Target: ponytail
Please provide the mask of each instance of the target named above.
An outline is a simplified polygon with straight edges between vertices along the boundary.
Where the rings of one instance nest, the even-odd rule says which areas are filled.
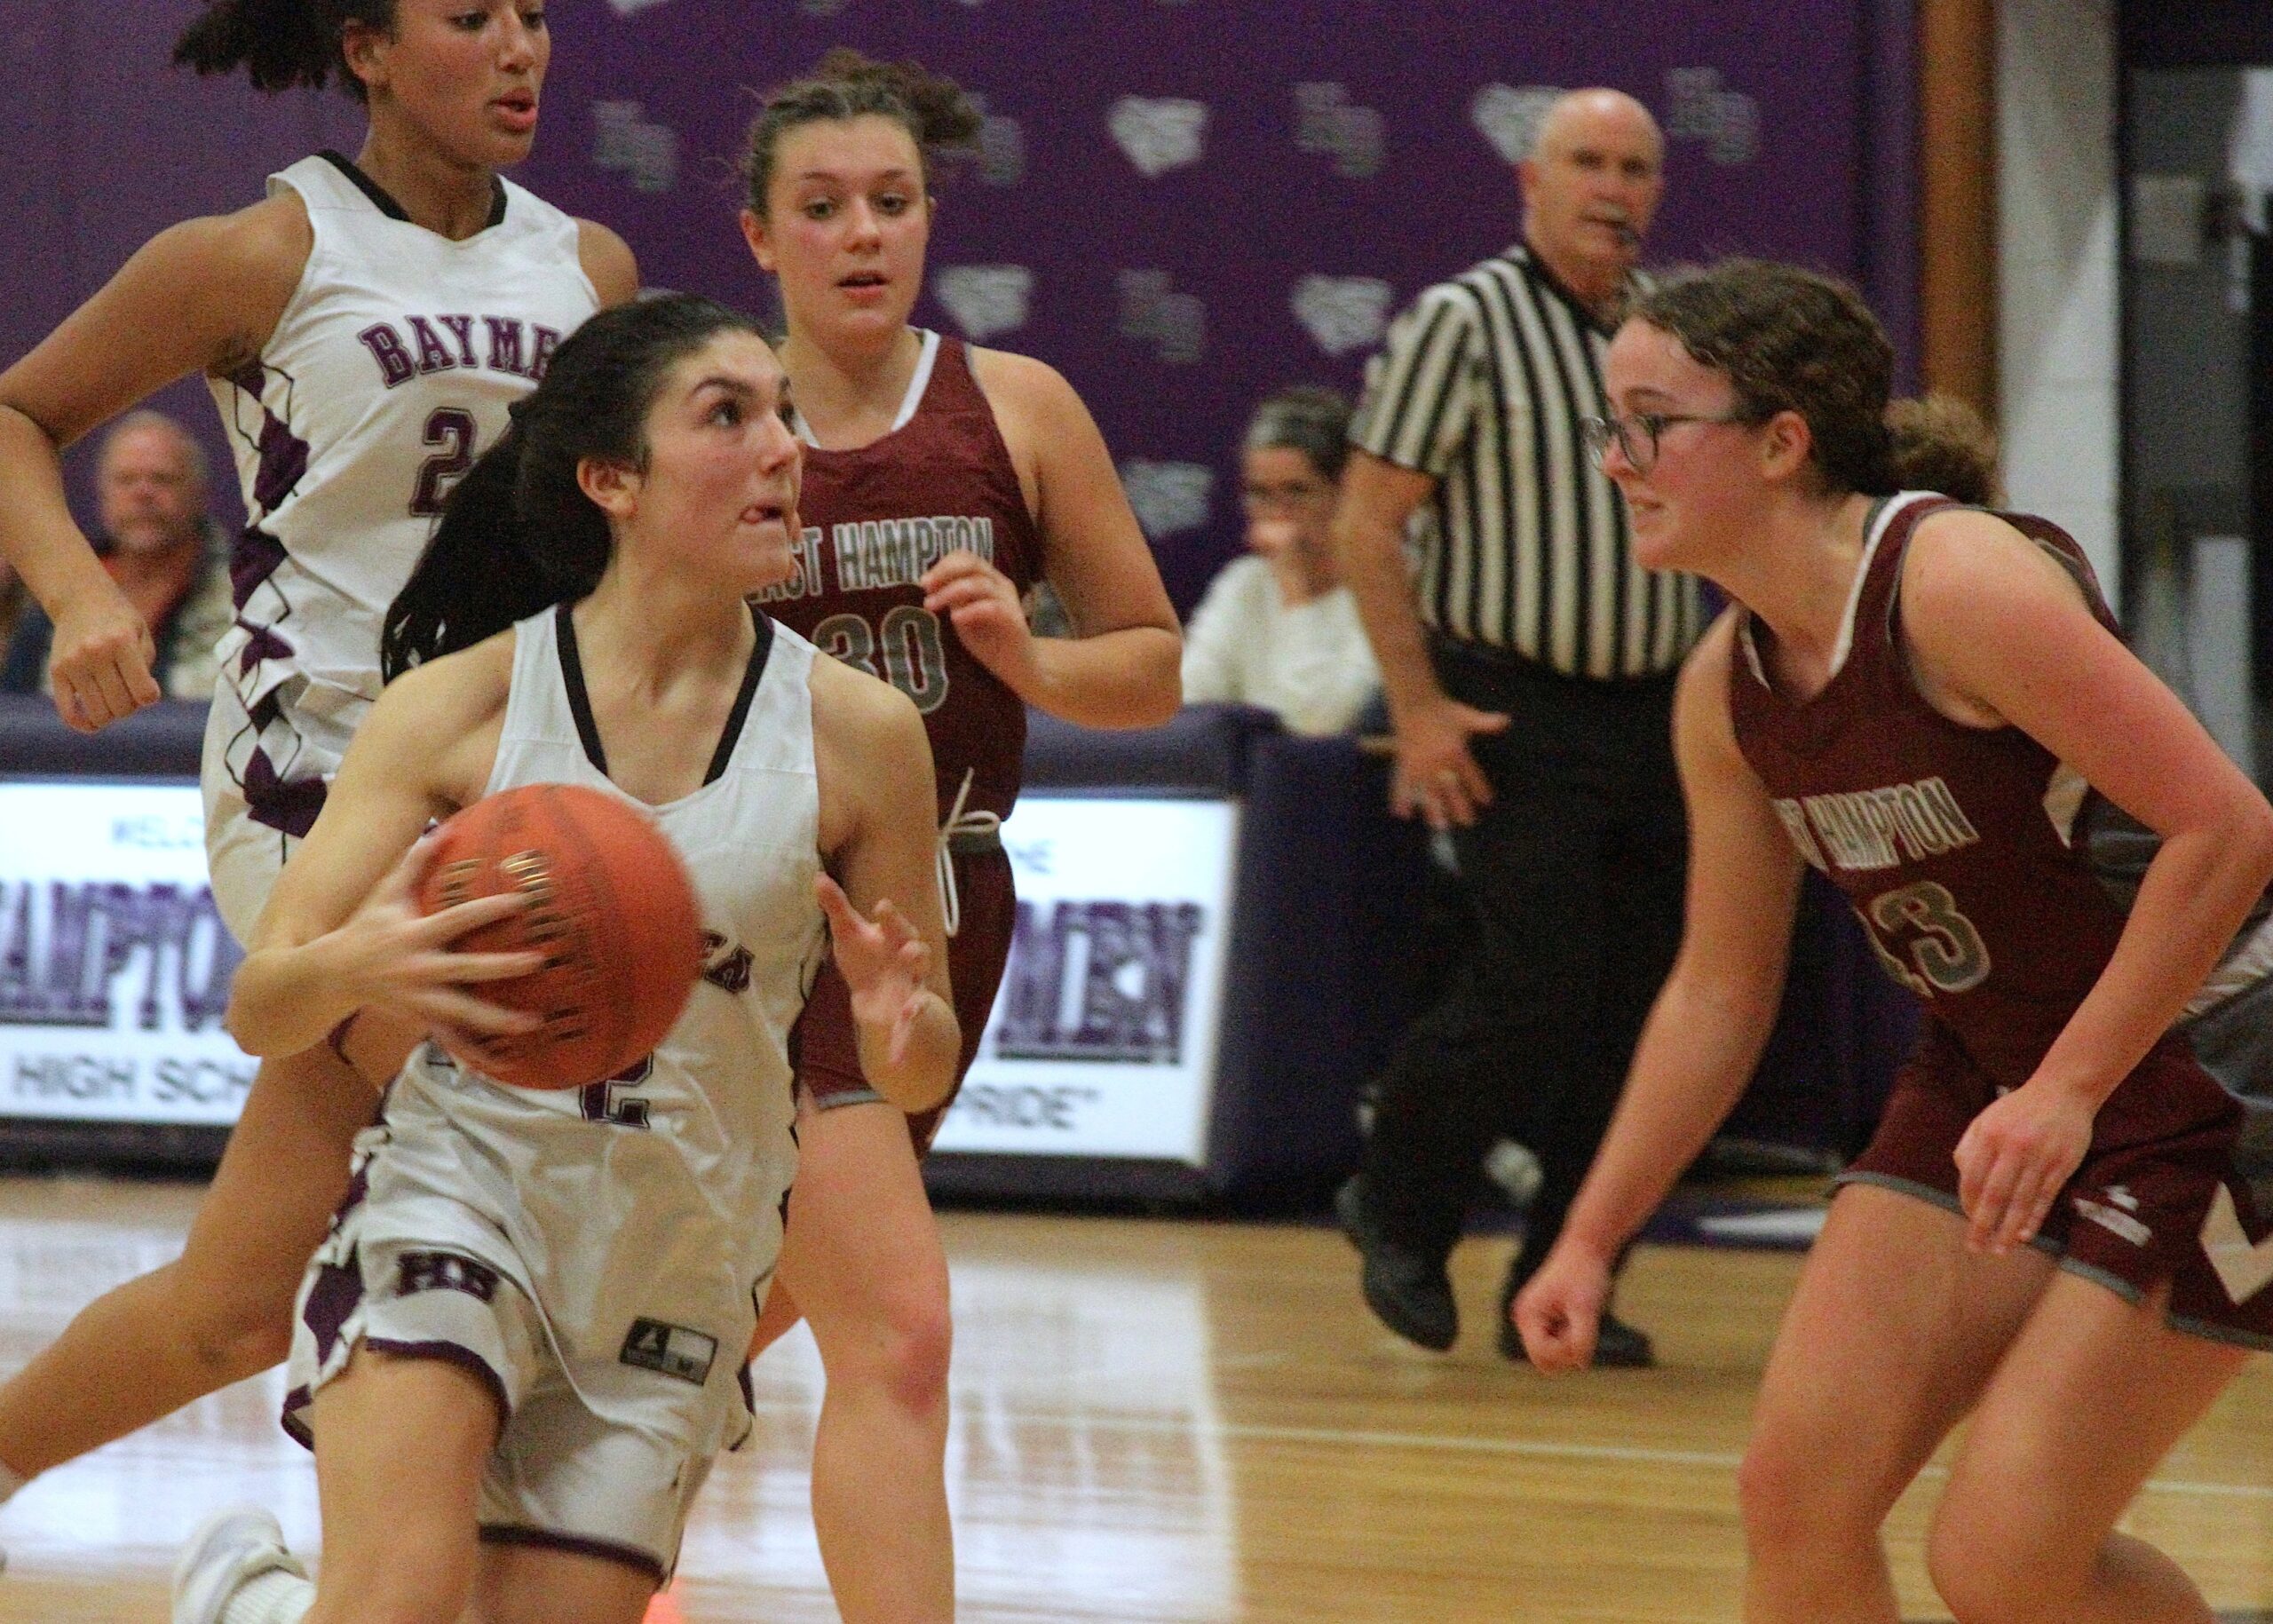
[[[202,75],[224,74],[243,67],[255,89],[270,93],[300,86],[321,90],[335,77],[360,101],[365,96],[362,83],[348,67],[344,51],[344,31],[352,22],[392,36],[396,25],[396,0],[209,0],[205,11],[178,37],[171,57],[177,66],[188,66]]]
[[[1896,400],[1889,406],[1885,417],[1890,438],[1891,485],[1894,488],[1936,491],[1969,506],[1993,507],[2001,500],[1996,475],[1998,448],[1995,436],[1980,415],[1966,403],[1948,395],[1930,394],[1921,398]]]
[[[380,653],[383,681],[390,681],[414,665],[473,646],[556,603],[581,599],[595,588],[610,554],[610,535],[605,515],[572,485],[574,504],[550,503],[551,522],[540,532],[523,518],[518,495],[522,463],[522,434],[516,423],[463,475],[448,497],[441,519],[409,582],[391,605],[383,627]]]
[[[471,646],[556,604],[578,600],[595,590],[613,554],[613,536],[607,516],[582,492],[578,468],[588,459],[642,470],[646,466],[645,416],[670,368],[724,331],[758,332],[748,318],[698,296],[671,294],[621,305],[596,315],[556,349],[536,389],[512,407],[512,423],[456,483],[426,551],[384,618],[380,647],[382,678],[390,681],[410,667]]]

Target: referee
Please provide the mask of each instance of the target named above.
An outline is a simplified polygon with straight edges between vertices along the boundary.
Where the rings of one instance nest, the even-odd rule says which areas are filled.
[[[1639,1031],[1679,941],[1686,835],[1669,741],[1674,674],[1701,628],[1694,580],[1645,574],[1633,560],[1621,500],[1587,456],[1580,421],[1607,415],[1600,364],[1662,188],[1663,139],[1647,108],[1624,93],[1594,88],[1555,102],[1518,170],[1525,206],[1522,242],[1418,297],[1370,366],[1334,526],[1334,547],[1381,667],[1395,738],[1394,810],[1449,833],[1475,923],[1446,994],[1410,1031],[1385,1068],[1362,1169],[1336,1198],[1341,1222],[1363,1255],[1365,1300],[1394,1332],[1431,1349],[1453,1345],[1458,1320],[1446,1269],[1485,1149],[1503,1135],[1532,1146],[1544,1175],[1501,1297],[1500,1349],[1522,1358],[1505,1306],[1548,1252],[1606,1127]],[[1605,1314],[1596,1365],[1651,1364],[1648,1337]],[[1405,539],[1417,513],[1418,575],[1408,566]]]

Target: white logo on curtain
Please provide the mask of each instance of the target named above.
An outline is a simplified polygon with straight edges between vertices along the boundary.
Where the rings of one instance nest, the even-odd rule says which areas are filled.
[[[1669,106],[1665,130],[1669,139],[1703,141],[1713,162],[1725,166],[1749,163],[1758,154],[1761,133],[1760,110],[1754,98],[1723,87],[1720,71],[1714,67],[1671,68],[1665,76]]]
[[[1306,83],[1295,85],[1296,145],[1299,151],[1334,156],[1336,172],[1349,178],[1366,178],[1379,172],[1385,154],[1385,124],[1379,110],[1348,103],[1346,87],[1340,83]]]
[[[1479,90],[1471,102],[1470,115],[1473,124],[1510,165],[1528,157],[1538,128],[1555,102],[1564,93],[1561,87],[1539,85],[1517,88],[1494,82]]]
[[[983,118],[975,143],[977,171],[982,183],[1000,186],[1018,184],[1026,173],[1026,146],[1022,127],[1015,118],[986,112],[986,98],[973,93],[970,99]]]
[[[1116,281],[1121,305],[1120,330],[1123,336],[1151,344],[1159,360],[1174,364],[1190,364],[1200,360],[1205,347],[1206,308],[1196,296],[1175,290],[1169,273],[1153,269],[1128,269],[1120,273]]]
[[[1123,97],[1113,103],[1106,121],[1112,139],[1139,172],[1149,178],[1198,162],[1203,154],[1203,133],[1208,110],[1203,103],[1193,99]]]
[[[664,3],[664,0],[609,0],[610,6],[618,16],[629,16],[637,12]]]
[[[966,337],[980,342],[1022,327],[1027,321],[1034,275],[1027,266],[1015,265],[975,265],[946,266],[934,278],[933,291]]]
[[[1209,466],[1194,463],[1131,460],[1120,464],[1120,475],[1131,506],[1146,535],[1155,540],[1202,528],[1208,523],[1210,494],[1215,476]]]
[[[645,119],[641,103],[630,100],[597,100],[590,106],[596,129],[592,161],[598,168],[623,174],[636,189],[645,194],[669,191],[676,182],[678,164],[678,137],[669,127]],[[638,3],[654,4],[661,0],[634,0]]]
[[[1333,277],[1313,273],[1302,278],[1292,289],[1291,305],[1295,315],[1325,353],[1334,357],[1374,345],[1385,331],[1392,290],[1388,281],[1368,277]]]

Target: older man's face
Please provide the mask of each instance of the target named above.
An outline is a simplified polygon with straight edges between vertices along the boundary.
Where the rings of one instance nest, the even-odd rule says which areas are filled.
[[[205,494],[196,476],[188,448],[178,436],[156,426],[127,429],[108,444],[97,478],[100,527],[115,544],[126,551],[147,552],[185,544],[202,545],[199,525],[203,514]]]
[[[1542,131],[1536,152],[1521,167],[1532,244],[1551,260],[1626,269],[1635,263],[1663,193],[1662,142],[1648,113],[1623,99],[1578,98],[1558,106]]]

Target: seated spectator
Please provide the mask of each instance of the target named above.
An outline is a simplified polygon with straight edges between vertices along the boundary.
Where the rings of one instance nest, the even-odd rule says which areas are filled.
[[[151,674],[170,698],[209,700],[218,671],[213,647],[234,619],[226,544],[207,511],[206,466],[202,450],[187,432],[163,414],[143,409],[123,417],[100,444],[97,473],[99,519],[95,545],[107,569],[150,628],[157,652]],[[28,604],[15,627],[0,665],[0,693],[46,693],[53,623],[36,604]]]
[[[1185,702],[1239,701],[1273,710],[1291,732],[1319,735],[1346,730],[1379,684],[1378,671],[1350,591],[1339,582],[1327,534],[1347,447],[1348,404],[1332,391],[1303,386],[1275,393],[1258,407],[1246,435],[1242,467],[1248,556],[1232,561],[1210,584],[1186,629],[1182,677]]]

